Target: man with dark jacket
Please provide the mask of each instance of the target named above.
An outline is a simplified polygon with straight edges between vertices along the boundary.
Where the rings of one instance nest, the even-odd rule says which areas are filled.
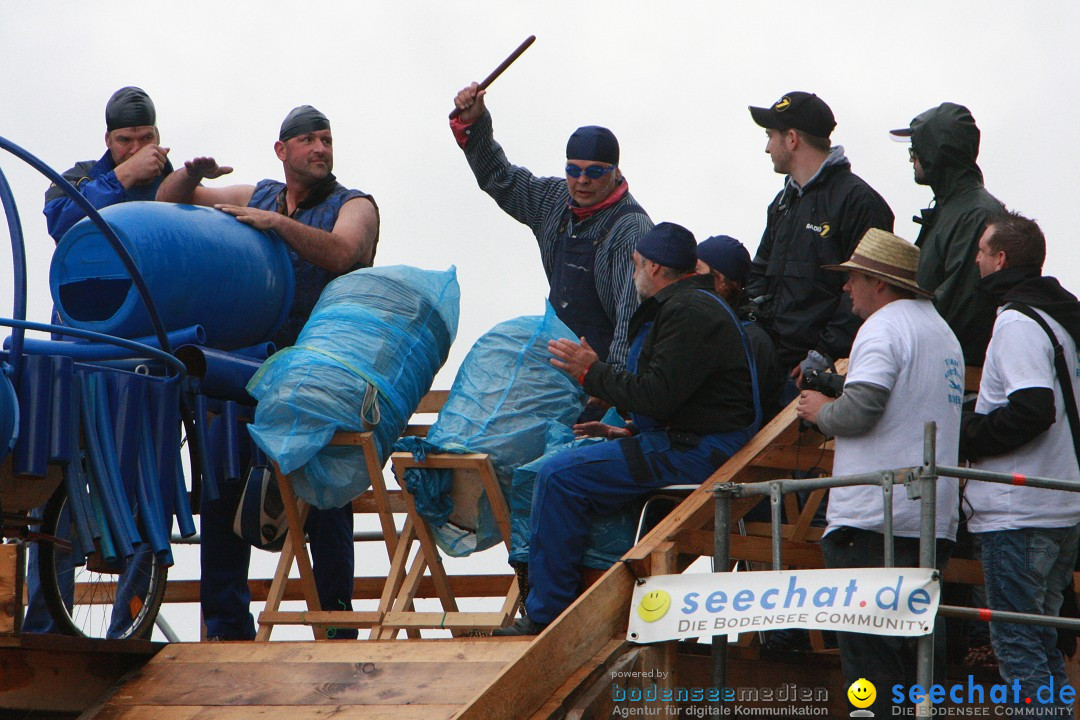
[[[960,451],[978,468],[1019,476],[1041,476],[1080,482],[1080,470],[1055,360],[1055,342],[1064,350],[1062,358],[1074,398],[1080,401],[1076,347],[1080,342],[1080,302],[1054,278],[1042,275],[1046,239],[1036,223],[1014,212],[993,217],[979,241],[975,261],[980,274],[979,288],[1003,307],[997,315],[987,350],[975,412],[963,416]],[[965,494],[973,512],[967,525],[981,540],[987,604],[992,609],[1057,617],[1075,564],[1080,536],[1080,493],[969,480]],[[1020,697],[1044,704],[1047,698],[1038,694],[1040,686],[1064,687],[1069,683],[1054,627],[994,622],[990,624],[991,639],[1003,681],[1020,685]],[[1040,708],[1040,716],[1073,717],[1054,691],[1049,707]],[[1045,327],[1024,311],[1036,312]]]
[[[980,132],[970,111],[962,105],[946,102],[915,117],[909,127],[890,131],[896,139],[911,139],[910,155],[916,183],[930,186],[934,191],[933,206],[923,210],[915,220],[922,225],[916,244],[921,250],[917,280],[920,286],[935,293],[935,305],[959,340],[968,366],[981,366],[994,320],[994,303],[976,290],[980,274],[975,262],[978,241],[990,217],[1001,212],[1005,207],[984,188],[982,173],[976,162],[979,150]]]
[[[894,216],[884,199],[853,172],[841,146],[830,147],[829,137],[836,124],[831,108],[813,93],[790,92],[768,108],[749,107],[753,120],[767,131],[767,147],[775,172],[786,175],[784,187],[767,210],[767,224],[755,257],[746,292],[759,304],[759,320],[775,341],[781,365],[793,381],[788,386],[784,401],[792,399],[802,370],[825,369],[835,359],[847,356],[861,321],[852,313],[850,300],[843,292],[844,274],[822,269],[822,265],[837,265],[849,259],[856,244],[870,227],[892,231]]]
[[[526,601],[527,614],[513,626],[494,631],[496,635],[536,635],[575,600],[579,582],[579,569],[593,515],[607,513],[666,484],[703,482],[753,435],[760,423],[748,343],[733,310],[712,291],[712,278],[695,274],[696,244],[690,231],[672,223],[661,223],[639,240],[633,256],[635,286],[643,301],[630,322],[632,342],[626,370],[601,361],[588,344],[562,339],[548,343],[553,365],[578,378],[585,391],[631,414],[633,434],[604,426],[595,433],[610,440],[558,453],[544,464],[537,478],[531,518],[529,569],[531,588]]]
[[[463,112],[450,124],[480,187],[493,198],[502,210],[531,229],[538,243],[544,270],[550,285],[549,299],[557,315],[579,337],[584,337],[602,360],[621,368],[625,365],[629,346],[627,327],[638,302],[632,279],[633,265],[631,258],[637,241],[654,226],[644,209],[634,200],[619,166],[620,152],[616,137],[609,129],[591,125],[576,129],[567,143],[565,177],[537,177],[524,167],[512,165],[493,136],[491,113],[485,109],[485,93],[475,82],[458,93],[454,105]]]
[[[763,414],[762,425],[767,423],[781,410],[781,399],[785,381],[785,376],[780,367],[773,341],[757,322],[753,307],[746,299],[745,286],[751,268],[751,258],[745,246],[737,239],[724,235],[717,235],[703,241],[697,245],[697,273],[712,277],[715,292],[735,311],[749,340],[756,369],[758,391]]]
[[[108,101],[105,112],[106,127],[105,142],[108,151],[98,160],[81,161],[62,175],[97,209],[128,201],[153,200],[161,182],[173,169],[167,158],[169,148],[161,148],[154,104],[144,90],[130,85],[115,92]],[[45,195],[44,211],[50,236],[58,243],[69,228],[85,216],[83,210],[56,185],[51,185]]]

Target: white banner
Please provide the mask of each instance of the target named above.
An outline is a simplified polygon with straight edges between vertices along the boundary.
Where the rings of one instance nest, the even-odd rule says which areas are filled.
[[[916,568],[855,568],[665,575],[651,576],[635,587],[629,620],[628,641],[643,643],[789,628],[824,629],[896,636],[917,636],[931,633],[939,601],[940,583],[932,578],[936,570]]]

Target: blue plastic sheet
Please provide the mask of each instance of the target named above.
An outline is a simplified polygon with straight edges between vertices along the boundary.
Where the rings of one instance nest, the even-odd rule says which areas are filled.
[[[404,438],[398,447],[405,451],[475,452],[489,454],[504,495],[509,493],[514,470],[544,454],[550,424],[562,426],[567,433],[583,408],[584,396],[577,382],[551,365],[547,342],[559,338],[574,339],[574,334],[558,319],[549,303],[543,316],[520,317],[498,324],[476,342],[462,363],[447,400],[422,445]],[[406,486],[417,500],[418,510],[432,527],[439,546],[450,556],[463,556],[501,542],[487,498],[481,494],[475,508],[461,514],[477,518],[477,527],[462,527],[448,521],[452,509],[449,472],[419,469],[406,472]]]
[[[259,402],[250,432],[257,445],[287,473],[298,496],[319,508],[341,507],[369,487],[370,479],[359,447],[327,447],[335,432],[373,430],[381,466],[445,360],[457,331],[460,293],[453,266],[447,271],[425,271],[405,265],[362,269],[336,279],[325,288],[295,346],[281,350],[266,361],[246,388]],[[369,404],[365,409],[365,399],[377,401],[377,409]]]
[[[509,558],[510,563],[527,563],[529,559],[530,521],[536,479],[540,470],[551,457],[561,452],[606,440],[595,438],[574,438],[571,429],[553,425],[549,430],[547,447],[543,456],[518,468],[514,473],[509,499],[511,530],[511,546]],[[582,563],[584,567],[607,570],[633,546],[642,503],[634,502],[612,513],[593,516],[590,533]],[[621,428],[624,423],[612,407],[601,422]]]

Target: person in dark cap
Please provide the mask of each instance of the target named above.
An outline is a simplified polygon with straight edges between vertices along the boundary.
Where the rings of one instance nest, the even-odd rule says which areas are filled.
[[[373,263],[379,232],[379,213],[371,195],[342,186],[333,175],[333,141],[328,117],[307,104],[288,112],[273,148],[283,165],[285,181],[263,180],[256,185],[205,187],[201,181],[231,173],[232,167],[220,166],[212,157],[195,157],[161,183],[157,199],[215,207],[258,229],[275,233],[287,244],[296,279],[295,297],[287,319],[272,341],[280,348],[294,343],[324,287],[338,276]],[[248,606],[250,599],[246,576],[251,547],[232,532],[231,525],[238,499],[223,488],[221,500],[208,501],[204,498],[201,511],[201,602],[208,637],[230,640],[254,638],[255,628]],[[311,540],[316,585],[322,608],[351,609],[354,562],[352,509],[348,506],[329,510],[312,509],[306,526]],[[355,629],[337,629],[336,639],[358,637]]]
[[[97,209],[132,200],[153,200],[163,178],[174,170],[167,158],[169,148],[161,147],[154,104],[144,90],[130,86],[116,91],[107,103],[105,114],[106,126],[105,143],[108,151],[97,161],[81,161],[62,175]],[[67,230],[86,215],[82,209],[54,183],[46,192],[44,210],[49,234],[58,243]]]
[[[531,520],[529,572],[531,588],[525,603],[527,612],[514,625],[494,631],[495,635],[536,635],[574,601],[579,583],[579,570],[593,515],[610,512],[665,485],[703,482],[757,431],[761,420],[749,343],[733,310],[714,292],[712,278],[694,273],[697,257],[695,237],[684,227],[666,221],[639,238],[633,256],[634,284],[642,300],[629,325],[632,341],[625,369],[603,361],[588,343],[561,339],[548,343],[553,365],[575,377],[587,393],[612,404],[632,419],[626,428],[615,428],[595,421],[575,426],[575,433],[610,439],[559,453],[545,463],[537,476]]]
[[[643,208],[631,196],[620,168],[620,147],[615,135],[605,127],[585,126],[577,129],[567,141],[565,177],[537,177],[525,168],[512,165],[493,136],[491,114],[485,109],[485,93],[474,83],[458,92],[454,102],[461,114],[451,121],[451,128],[479,184],[505,212],[531,229],[540,247],[542,264],[550,286],[549,298],[559,318],[579,337],[584,337],[602,360],[624,368],[629,349],[628,324],[638,302],[632,281],[633,267],[631,259],[637,241],[654,226]]]
[[[748,301],[745,294],[745,285],[749,277],[751,258],[745,246],[737,239],[724,235],[709,237],[697,245],[697,273],[711,276],[716,294],[723,298],[736,313],[749,339],[757,373],[759,394],[763,412],[763,425],[773,418],[780,410],[785,377],[781,369],[772,339],[757,323],[754,308]]]
[[[852,171],[842,146],[832,146],[829,138],[836,124],[832,111],[820,97],[808,92],[790,92],[768,107],[749,107],[754,122],[765,129],[768,139],[765,150],[771,157],[774,171],[786,176],[784,187],[768,207],[766,227],[754,258],[746,291],[758,306],[757,317],[775,342],[781,365],[790,377],[784,396],[785,403],[794,397],[803,371],[826,369],[835,359],[847,356],[860,323],[842,289],[843,273],[821,269],[823,265],[834,265],[847,261],[859,240],[870,227],[892,231],[894,216],[884,199]]]
[[[1004,205],[984,188],[982,172],[977,163],[980,141],[980,132],[969,109],[962,105],[946,102],[913,118],[908,127],[890,131],[894,139],[910,143],[909,158],[913,165],[915,183],[932,187],[934,195],[932,207],[922,210],[916,221],[921,227],[915,244],[921,249],[918,279],[921,286],[933,292],[935,305],[959,339],[968,366],[982,366],[995,318],[995,306],[992,298],[976,289],[980,280],[975,258],[979,241],[991,217],[1004,212]]]

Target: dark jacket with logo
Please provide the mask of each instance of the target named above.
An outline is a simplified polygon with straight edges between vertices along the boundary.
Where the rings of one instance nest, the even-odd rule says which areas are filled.
[[[850,300],[842,290],[845,279],[841,272],[823,270],[822,265],[846,262],[867,229],[874,228],[892,231],[894,216],[885,200],[864,181],[853,173],[841,147],[833,148],[818,173],[800,189],[790,178],[768,208],[766,228],[755,256],[747,291],[750,297],[759,299],[758,320],[774,339],[782,368],[789,371],[812,349],[834,359],[848,355],[860,321],[852,312]]]
[[[1003,205],[984,188],[982,172],[976,163],[979,149],[980,133],[968,109],[952,103],[944,103],[917,116],[912,122],[912,148],[917,154],[925,176],[924,182],[934,190],[934,207],[922,210],[921,216],[914,219],[922,225],[916,244],[921,250],[917,278],[920,286],[935,293],[935,305],[960,342],[968,366],[982,366],[995,318],[994,299],[977,291],[979,272],[975,263],[978,241],[991,217],[1004,209]]]

